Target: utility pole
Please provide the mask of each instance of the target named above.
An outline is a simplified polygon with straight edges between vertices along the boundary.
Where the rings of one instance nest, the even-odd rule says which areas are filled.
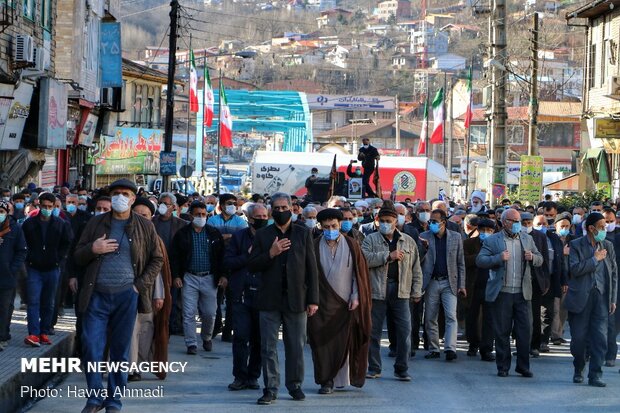
[[[491,206],[495,206],[492,189],[494,183],[505,184],[506,170],[506,75],[505,69],[507,65],[506,28],[506,0],[492,0],[492,8],[490,18],[490,43],[491,53],[490,58],[499,63],[499,65],[491,65],[492,108],[490,116],[490,149],[489,170],[492,174],[489,178],[488,194],[491,202]]]
[[[529,138],[528,147],[528,155],[539,155],[539,150],[537,140],[537,128],[538,102],[537,98],[538,94],[538,49],[539,27],[539,15],[535,12],[533,16],[533,23],[531,53],[531,60],[530,92],[529,109],[529,123],[528,134]]]
[[[399,100],[398,95],[396,95],[395,100],[395,128],[396,132],[395,139],[395,148],[397,149],[401,149],[401,136],[400,125],[399,104]]]
[[[452,177],[453,155],[453,98],[454,80],[455,79],[451,78],[450,87],[451,85],[450,92],[450,96],[449,109],[450,113],[449,115],[450,125],[448,145],[448,154],[447,163],[448,175],[451,188],[452,190]],[[452,196],[452,193],[449,194]]]
[[[168,70],[166,105],[166,113],[164,135],[164,148],[166,152],[172,152],[173,132],[174,110],[175,77],[176,61],[177,35],[178,22],[179,4],[178,0],[172,0],[170,4],[171,8],[170,15],[170,25]],[[170,176],[162,176],[162,192],[168,191],[170,180]]]

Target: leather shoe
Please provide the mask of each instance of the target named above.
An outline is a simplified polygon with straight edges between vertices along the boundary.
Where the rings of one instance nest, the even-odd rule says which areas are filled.
[[[584,379],[582,375],[580,374],[575,374],[573,377],[573,383],[578,384],[579,384],[583,383]]]
[[[238,379],[235,379],[233,382],[228,385],[228,389],[231,391],[237,391],[246,389],[247,387],[246,383]]]
[[[196,355],[197,353],[197,347],[195,346],[191,346],[187,347],[187,354],[190,355]]]
[[[485,354],[481,354],[481,360],[483,361],[492,362],[496,360],[496,356],[491,353],[483,353]]]
[[[474,347],[470,347],[467,352],[467,356],[471,357],[475,357],[477,355],[478,351],[478,349]]]
[[[537,349],[533,349],[530,351],[530,355],[534,358],[539,358],[540,354],[539,350]]]
[[[452,361],[457,359],[457,353],[453,351],[449,350],[445,352],[445,358],[447,362]]]
[[[549,353],[550,351],[549,345],[546,343],[542,343],[540,346],[540,350],[539,348],[540,353]]]
[[[305,395],[301,389],[302,388],[297,388],[289,392],[290,396],[294,399],[292,400],[301,401],[305,400]]]
[[[208,352],[211,352],[212,350],[212,340],[203,340],[203,349]]]
[[[499,370],[497,374],[498,377],[508,377],[509,374],[508,371],[504,370]]]
[[[599,378],[595,378],[593,379],[589,379],[588,381],[588,385],[595,387],[606,387],[606,383],[604,382]]]
[[[260,385],[259,385],[257,380],[255,379],[251,379],[246,382],[247,389],[257,390],[260,389]]]
[[[264,392],[263,396],[257,400],[257,404],[262,405],[269,405],[276,402],[277,396],[273,393],[270,391],[266,390],[262,391]]]
[[[135,382],[140,381],[142,380],[141,375],[140,373],[133,373],[129,375],[128,376],[128,381],[131,382]]]
[[[103,409],[105,407],[102,405],[87,404],[82,410],[81,413],[95,413]]]
[[[524,377],[529,378],[533,377],[533,373],[529,370],[525,369],[516,368],[515,371],[517,373]]]
[[[426,359],[435,359],[440,358],[440,353],[438,352],[430,352],[423,357]]]
[[[615,367],[615,360],[606,360],[604,364],[605,367]]]
[[[322,385],[318,392],[318,394],[324,395],[331,394],[334,392],[332,385],[328,384],[323,384],[325,385]]]

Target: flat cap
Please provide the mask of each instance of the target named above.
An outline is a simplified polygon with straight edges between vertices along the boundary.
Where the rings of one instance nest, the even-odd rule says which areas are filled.
[[[557,223],[563,220],[567,220],[570,224],[572,221],[572,215],[568,212],[564,212],[562,213],[557,215],[554,221],[554,223]]]
[[[141,205],[146,206],[151,211],[151,215],[155,215],[155,208],[153,204],[149,199],[142,197],[137,197],[132,206],[132,211],[136,206]]]
[[[533,220],[533,218],[534,218],[532,214],[528,212],[521,212],[520,216],[522,221],[525,220]]]
[[[130,189],[132,192],[137,193],[137,187],[134,182],[128,179],[124,178],[114,181],[109,187],[110,191],[117,188],[123,188]]]
[[[398,214],[394,208],[384,207],[380,209],[378,213],[378,217],[385,216],[391,216],[395,218],[399,217],[398,216]]]

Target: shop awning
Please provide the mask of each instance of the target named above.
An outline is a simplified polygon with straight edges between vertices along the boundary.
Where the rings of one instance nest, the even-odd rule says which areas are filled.
[[[579,182],[579,174],[573,174],[558,180],[545,185],[546,189],[550,191],[559,191],[578,192]]]
[[[604,148],[589,148],[583,157],[582,164],[584,169],[593,179],[595,183],[610,183],[610,167]]]

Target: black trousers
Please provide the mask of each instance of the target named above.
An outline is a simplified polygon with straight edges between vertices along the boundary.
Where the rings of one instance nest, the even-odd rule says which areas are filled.
[[[14,309],[14,301],[16,293],[16,288],[9,288],[7,289],[0,289],[0,341],[7,341],[11,339],[10,332],[10,328],[11,320]]]
[[[365,197],[376,198],[378,195],[374,192],[370,186],[370,178],[373,173],[375,169],[373,167],[372,169],[368,168],[364,168],[364,170],[362,178],[363,188],[363,192]]]
[[[522,370],[529,370],[529,357],[531,338],[532,321],[531,306],[530,302],[525,299],[522,293],[508,293],[500,292],[495,301],[490,304],[492,315],[496,353],[496,362],[498,371],[510,371],[511,361],[510,334],[514,331],[516,341],[517,357],[517,363],[516,367]]]
[[[616,310],[614,314],[609,315],[608,323],[607,342],[607,352],[604,360],[615,360],[617,356],[618,348],[617,341],[616,341],[618,333],[620,330],[620,310]]]
[[[550,289],[544,296],[537,282],[533,279],[532,284],[533,288],[531,304],[533,321],[532,332],[531,349],[540,349],[541,344],[548,344],[551,333],[551,327],[554,315],[554,298]]]
[[[481,288],[476,288],[471,291],[472,295],[470,305],[466,314],[466,329],[467,339],[470,349],[475,348],[480,350],[480,354],[487,354],[493,352],[493,323],[491,313],[491,304],[485,301],[485,289]]]
[[[234,313],[233,319],[234,321],[233,329],[234,333],[232,345],[233,357],[233,376],[238,380],[245,382],[258,379],[261,373],[260,314],[258,310],[241,302],[231,302],[231,308],[227,309],[227,313]]]

